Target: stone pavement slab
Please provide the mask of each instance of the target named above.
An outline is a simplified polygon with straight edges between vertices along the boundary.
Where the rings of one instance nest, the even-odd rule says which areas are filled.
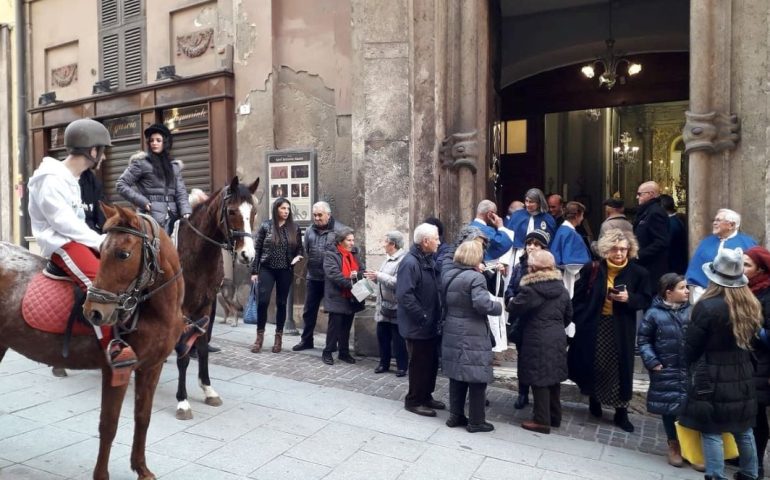
[[[166,363],[153,408],[154,412],[148,435],[147,462],[160,480],[349,479],[427,480],[509,480],[625,479],[692,480],[703,478],[696,471],[667,466],[664,457],[613,446],[615,430],[603,424],[593,432],[609,438],[603,443],[574,437],[580,433],[541,435],[522,430],[513,417],[497,412],[505,421],[495,421],[496,431],[485,434],[470,434],[461,428],[450,429],[444,425],[448,413],[442,410],[437,418],[419,417],[403,410],[403,402],[368,387],[366,379],[382,382],[379,388],[404,380],[371,374],[375,362],[365,360],[354,366],[338,366],[313,370],[304,368],[305,363],[321,363],[316,356],[291,353],[252,355],[239,365],[219,365],[240,356],[243,345],[218,338],[225,350],[210,367],[215,388],[223,393],[224,405],[219,408],[204,406],[198,386],[190,390],[195,419],[188,421],[175,420],[176,363]],[[98,449],[99,372],[73,372],[68,378],[51,378],[49,369],[9,352],[0,364],[0,384],[8,380],[20,387],[0,393],[0,480],[89,480]],[[136,480],[129,463],[133,424],[127,399],[111,455],[111,480]],[[19,390],[43,391],[42,402],[20,402]],[[508,405],[501,394],[491,396],[492,406]],[[305,379],[308,370],[327,376]],[[573,425],[585,423],[578,414],[573,414]],[[194,363],[187,384],[193,384],[196,367]],[[29,383],[29,375],[38,376],[40,383]],[[294,372],[292,377],[278,375],[276,371]],[[3,409],[10,398],[13,409]]]

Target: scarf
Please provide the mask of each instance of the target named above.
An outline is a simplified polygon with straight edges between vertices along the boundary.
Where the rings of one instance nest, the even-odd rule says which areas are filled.
[[[337,249],[340,253],[342,257],[342,263],[341,272],[343,277],[349,280],[353,271],[358,271],[359,267],[357,260],[351,251],[349,251],[340,245],[337,245]],[[343,298],[352,298],[352,294],[351,289],[343,288],[341,294]]]
[[[627,259],[620,265],[613,264],[608,258],[606,262],[608,270],[607,271],[607,278],[606,289],[614,287],[614,281],[619,272],[626,267],[628,263]],[[613,304],[611,299],[605,293],[605,297],[601,313],[604,315],[612,315],[613,311]]]
[[[756,275],[750,279],[748,285],[751,291],[756,294],[765,289],[770,288],[770,274],[766,272],[763,272]]]

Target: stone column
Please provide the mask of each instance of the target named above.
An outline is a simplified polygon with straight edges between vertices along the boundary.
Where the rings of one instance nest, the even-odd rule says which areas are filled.
[[[731,49],[733,0],[700,0],[691,2],[690,27],[690,110],[686,113],[687,121],[683,133],[686,151],[689,155],[688,209],[690,250],[693,251],[704,236],[710,233],[711,219],[719,207],[730,206],[728,161],[739,138],[739,126],[736,117],[729,115],[731,108]]]
[[[12,140],[13,128],[12,113],[11,109],[13,94],[11,83],[12,58],[11,51],[11,40],[10,31],[8,25],[1,25],[0,30],[0,79],[4,79],[0,84],[0,96],[3,100],[0,104],[0,124],[4,126],[0,131],[0,240],[14,243],[13,228],[13,221],[14,205],[16,201],[13,189],[16,180],[13,175],[13,145]]]

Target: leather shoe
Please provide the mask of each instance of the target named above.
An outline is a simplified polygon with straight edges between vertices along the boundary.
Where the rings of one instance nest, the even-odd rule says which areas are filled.
[[[221,348],[217,346],[210,344],[208,346],[208,351],[211,353],[217,353],[221,352]]]
[[[356,362],[355,358],[348,354],[349,355],[342,355],[338,356],[339,360],[349,364],[355,364]]]
[[[300,351],[308,349],[312,349],[315,347],[311,344],[307,344],[301,342],[291,348],[294,351]]]
[[[429,417],[436,417],[436,413],[433,409],[420,405],[417,406],[405,406],[405,409],[410,412],[419,415]]]
[[[397,370],[395,374],[396,377],[402,377],[406,376],[406,371],[404,370]]]
[[[589,411],[592,416],[596,418],[601,418],[603,413],[601,403],[593,397],[589,397]]]
[[[389,368],[381,365],[377,365],[379,366],[374,369],[374,373],[379,374],[389,371]]]
[[[446,425],[451,428],[468,425],[468,419],[464,415],[460,415],[450,414],[450,415],[446,422]]]
[[[490,432],[494,430],[494,426],[490,423],[484,422],[480,424],[468,424],[465,429],[470,433]]]
[[[551,427],[556,428],[560,428],[561,423],[561,419],[557,419],[553,418],[551,420]]]
[[[328,365],[333,365],[334,363],[333,357],[332,357],[331,353],[327,353],[325,351],[322,355],[322,362]]]
[[[522,422],[521,426],[526,430],[544,434],[550,434],[550,427],[546,425],[542,425],[534,422],[535,421],[526,421]]]
[[[430,409],[441,410],[447,409],[445,403],[437,400],[431,399],[422,405]]]

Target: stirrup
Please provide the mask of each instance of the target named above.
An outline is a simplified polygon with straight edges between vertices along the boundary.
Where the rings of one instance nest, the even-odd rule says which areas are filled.
[[[205,336],[209,321],[209,316],[205,316],[195,321],[188,321],[183,332],[175,346],[175,350],[179,359],[189,354],[190,351],[194,344],[201,335]]]
[[[109,342],[105,351],[107,362],[112,371],[111,386],[114,387],[124,386],[128,384],[132,372],[137,362],[137,357],[131,346],[122,340],[114,339]]]

